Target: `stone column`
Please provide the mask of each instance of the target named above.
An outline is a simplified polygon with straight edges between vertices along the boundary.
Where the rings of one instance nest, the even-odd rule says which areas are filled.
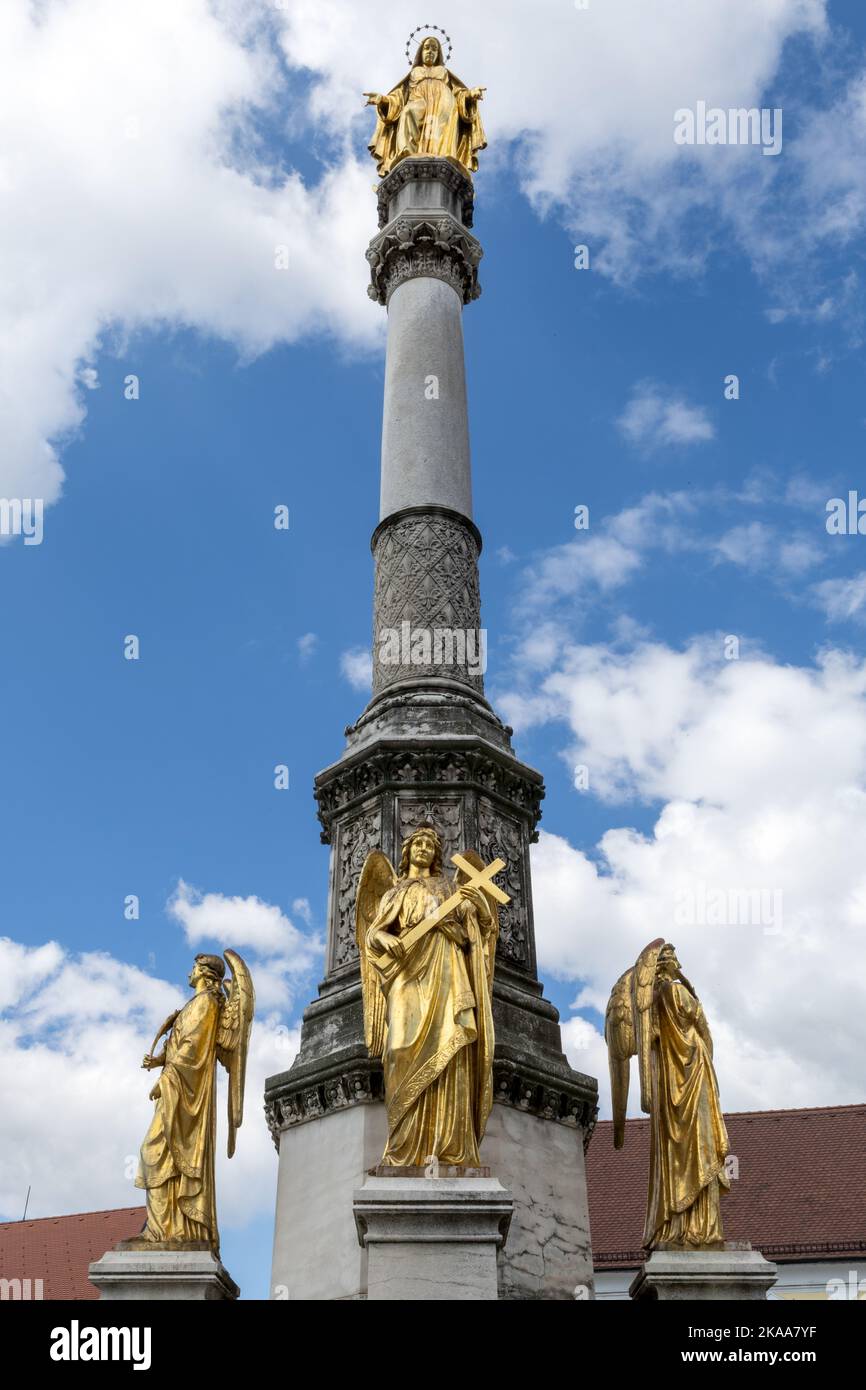
[[[346,749],[315,781],[323,841],[331,847],[326,974],[304,1017],[299,1055],[290,1070],[266,1082],[266,1113],[280,1160],[272,1284],[290,1297],[363,1298],[367,1291],[367,1252],[355,1239],[351,1198],[381,1154],[385,1134],[381,1066],[366,1051],[354,916],[357,881],[366,856],[375,847],[397,861],[403,838],[423,820],[433,820],[442,835],[446,858],[465,847],[507,861],[500,881],[512,900],[501,914],[493,993],[496,1102],[481,1156],[515,1195],[510,1244],[499,1256],[500,1297],[573,1300],[575,1286],[593,1284],[583,1153],[597,1114],[597,1082],[571,1069],[562,1051],[558,1012],[545,997],[537,975],[529,856],[544,793],[541,775],[515,757],[510,734],[485,697],[483,673],[466,637],[481,630],[478,560],[482,539],[471,517],[472,495],[461,314],[477,296],[481,248],[471,232],[474,192],[470,178],[448,160],[414,158],[401,161],[379,186],[379,231],[370,244],[371,296],[387,308],[389,320],[382,445],[381,518],[371,540],[374,560],[373,691],[366,709],[346,732]],[[438,632],[441,646],[412,646],[412,634]],[[386,649],[382,631],[409,637]],[[327,1253],[316,1236],[327,1231]]]

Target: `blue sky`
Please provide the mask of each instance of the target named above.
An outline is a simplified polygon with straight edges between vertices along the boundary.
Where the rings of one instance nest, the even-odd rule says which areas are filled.
[[[543,772],[548,790],[534,872],[542,978],[564,1017],[570,1061],[605,1082],[599,1011],[613,981],[652,936],[671,929],[673,884],[785,891],[785,929],[683,927],[675,939],[714,1024],[723,1102],[728,1109],[862,1101],[864,870],[866,538],[827,535],[826,500],[866,486],[862,352],[866,13],[857,4],[721,5],[651,95],[646,63],[626,40],[637,11],[624,1],[563,53],[563,25],[582,22],[570,6],[539,6],[539,23],[509,6],[443,7],[461,77],[488,85],[490,149],[476,183],[483,297],[464,314],[477,522],[486,540],[481,573],[490,696],[515,725],[518,754]],[[154,5],[175,36],[143,30],[134,73],[120,21],[73,2],[64,22],[50,4],[40,33],[12,20],[18,62],[50,78],[54,40],[87,72],[89,25],[101,22],[121,76],[90,72],[116,128],[120,82],[161,71],[168,100],[135,139],[128,187],[95,136],[66,178],[75,197],[68,231],[46,193],[37,234],[22,213],[15,292],[7,304],[9,453],[0,494],[47,497],[42,545],[3,544],[5,741],[0,922],[9,941],[0,1027],[9,1089],[0,1164],[0,1220],[18,1216],[30,1181],[32,1216],[136,1202],[124,1168],[148,1125],[147,1081],[136,1060],[185,980],[193,950],[246,945],[268,983],[234,1177],[221,1167],[225,1262],[248,1296],[266,1296],[276,1160],[260,1114],[260,1078],[290,1064],[295,1027],[319,980],[328,875],[311,789],[368,697],[342,674],[341,657],[370,643],[372,569],[368,543],[377,515],[385,313],[365,299],[363,246],[377,228],[365,115],[349,104],[343,29],[357,25],[357,91],[398,79],[414,10],[398,5],[388,50],[340,3],[321,6],[331,23],[317,28],[301,6],[243,21],[233,4],[182,18]],[[784,107],[786,144],[777,160],[751,148],[680,152],[660,142],[654,115],[698,99]],[[52,154],[21,137],[22,167],[66,193]],[[610,111],[580,106],[589,64],[606,66]],[[194,42],[211,66],[182,111],[183,56]],[[261,270],[278,225],[289,226],[290,273]],[[521,42],[532,48],[525,109],[513,95]],[[3,198],[25,200],[28,183],[13,160]],[[657,26],[675,43],[677,8],[658,4]],[[739,637],[739,662],[720,656],[724,635]],[[152,221],[136,207],[138,181],[152,196]],[[141,660],[123,660],[125,635],[140,637]],[[589,244],[591,269],[573,269],[576,243]],[[575,762],[589,766],[589,792],[573,788]],[[576,504],[590,506],[590,530],[574,532]],[[289,765],[290,790],[274,790],[275,764]],[[124,919],[126,895],[139,895],[141,920]],[[290,507],[290,530],[273,529],[276,505]],[[726,374],[739,375],[740,399],[724,400]],[[140,399],[124,399],[127,374],[139,376]],[[714,66],[733,29],[729,69]],[[119,5],[128,27],[150,22]]]

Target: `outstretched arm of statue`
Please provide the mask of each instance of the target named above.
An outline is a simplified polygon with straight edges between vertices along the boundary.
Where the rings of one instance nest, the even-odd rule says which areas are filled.
[[[366,104],[374,106],[380,119],[387,124],[395,122],[398,118],[402,107],[402,92],[399,87],[387,94],[380,94],[372,92],[365,92]]]

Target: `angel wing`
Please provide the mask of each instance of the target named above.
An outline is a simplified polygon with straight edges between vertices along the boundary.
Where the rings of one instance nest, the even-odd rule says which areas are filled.
[[[484,947],[488,984],[492,986],[496,946],[499,934],[499,918],[498,905],[495,899],[485,893],[485,900],[493,916],[494,928],[487,936]],[[476,869],[483,870],[486,866],[484,861],[476,851],[470,849],[461,851],[463,857]],[[458,868],[455,873],[454,880],[455,887],[459,887],[462,883],[468,880],[468,875]]]
[[[633,1007],[633,985],[634,968],[630,968],[618,979],[613,988],[606,1008],[604,1034],[608,1049],[614,1128],[614,1146],[618,1149],[623,1147],[630,1074],[630,1059],[637,1053]]]
[[[645,1113],[650,1113],[652,1100],[651,1063],[652,1021],[652,1005],[658,955],[664,943],[664,938],[656,938],[640,954],[634,968],[632,987],[635,1027],[641,1087],[641,1107]]]
[[[368,854],[361,872],[356,895],[356,940],[359,951],[365,1027],[365,1041],[371,1057],[381,1057],[384,1049],[386,1022],[386,1003],[381,988],[379,974],[368,958],[366,946],[366,935],[379,910],[383,896],[397,882],[397,875],[388,857],[379,849]]]
[[[647,1114],[651,1110],[651,1096],[652,1001],[657,958],[664,941],[661,937],[650,943],[641,953],[634,967],[623,973],[612,989],[605,1015],[605,1038],[608,1048],[614,1128],[614,1147],[621,1148],[624,1143],[631,1057],[638,1055],[641,1084],[641,1107]]]
[[[227,999],[221,1011],[217,1039],[217,1057],[229,1073],[228,1098],[228,1158],[232,1157],[235,1151],[236,1133],[242,1122],[245,1078],[249,1039],[255,1007],[255,991],[250,973],[243,959],[233,950],[228,949],[223,953],[232,973]]]

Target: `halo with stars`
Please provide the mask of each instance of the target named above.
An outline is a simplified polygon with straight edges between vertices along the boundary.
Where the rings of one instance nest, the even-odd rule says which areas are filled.
[[[452,50],[452,42],[444,29],[437,25],[425,24],[416,27],[410,34],[407,40],[405,50],[407,63],[412,64],[412,47],[418,35],[422,33],[434,33],[443,37],[448,46],[448,50],[445,59],[446,64],[450,59]]]

